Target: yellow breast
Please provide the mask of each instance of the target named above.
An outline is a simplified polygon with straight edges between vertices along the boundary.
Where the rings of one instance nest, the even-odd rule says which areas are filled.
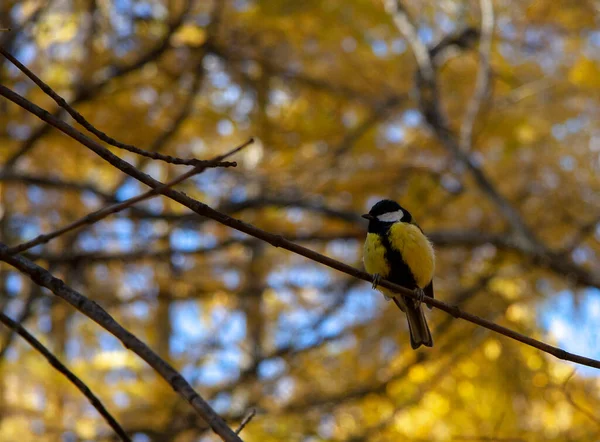
[[[390,268],[385,258],[385,247],[382,243],[378,235],[374,233],[368,233],[364,245],[363,259],[366,271],[372,274],[379,274],[384,278],[389,274]]]
[[[435,267],[435,257],[433,247],[427,238],[416,225],[400,222],[392,225],[389,232],[389,238],[391,246],[400,252],[404,261],[410,269],[419,287],[424,288],[431,282],[434,275]]]

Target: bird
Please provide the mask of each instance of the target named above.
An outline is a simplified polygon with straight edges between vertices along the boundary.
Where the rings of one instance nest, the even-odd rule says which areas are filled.
[[[396,304],[407,316],[411,346],[414,350],[422,346],[433,347],[433,340],[421,304],[425,296],[434,297],[433,286],[433,279],[435,268],[435,253],[431,243],[408,211],[395,201],[389,199],[385,199],[378,202],[362,217],[369,220],[367,236],[364,244],[363,259],[366,271],[373,275],[373,288],[382,292],[387,299],[392,298]],[[415,291],[417,300],[401,295],[394,294],[387,289],[377,286],[382,278]]]

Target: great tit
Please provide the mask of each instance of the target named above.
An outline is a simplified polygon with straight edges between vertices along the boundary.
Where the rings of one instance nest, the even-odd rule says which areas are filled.
[[[433,288],[433,280],[435,265],[435,257],[432,245],[421,229],[414,221],[410,213],[393,200],[383,200],[376,203],[367,214],[361,216],[369,220],[367,237],[365,242],[363,259],[366,271],[374,275],[373,288],[376,288],[381,277],[404,287],[415,290],[420,299],[416,300],[400,295],[395,296],[384,288],[378,288],[388,300],[391,297],[399,308],[406,313],[409,327],[411,347],[416,349],[423,345],[432,348],[433,340],[424,313],[421,307],[421,301],[425,296],[434,297]]]

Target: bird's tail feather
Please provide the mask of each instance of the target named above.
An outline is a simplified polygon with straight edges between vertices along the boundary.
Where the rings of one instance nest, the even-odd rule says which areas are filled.
[[[393,298],[398,307],[406,313],[408,321],[410,336],[411,346],[413,349],[417,349],[422,345],[429,347],[433,347],[433,340],[423,311],[420,305],[419,307],[414,306],[412,300],[408,300],[403,307],[396,298]]]

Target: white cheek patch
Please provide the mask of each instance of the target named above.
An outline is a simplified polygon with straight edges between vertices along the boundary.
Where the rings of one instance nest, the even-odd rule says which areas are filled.
[[[399,211],[390,212],[377,216],[377,220],[384,222],[396,222],[401,221],[404,215],[403,211],[401,210],[397,210]]]

